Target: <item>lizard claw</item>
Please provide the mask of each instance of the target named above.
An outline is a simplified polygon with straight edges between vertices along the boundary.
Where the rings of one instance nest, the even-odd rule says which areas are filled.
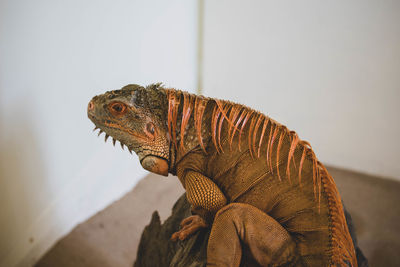
[[[181,229],[173,234],[172,233],[171,240],[174,241],[181,240],[185,240],[185,239],[199,230],[199,229],[208,227],[208,226],[204,219],[202,218],[198,215],[194,215],[187,218],[183,219],[180,225]]]

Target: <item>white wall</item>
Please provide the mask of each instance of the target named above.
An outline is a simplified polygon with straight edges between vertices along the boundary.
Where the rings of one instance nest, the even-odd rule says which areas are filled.
[[[78,223],[84,220],[129,190],[145,174],[136,157],[121,149],[112,147],[111,142],[106,144],[91,131],[93,126],[86,116],[87,103],[94,95],[132,83],[146,84],[161,81],[168,85],[194,91],[196,83],[196,52],[197,6],[195,0],[158,0],[80,1],[42,0],[38,1],[18,0],[0,1],[0,179],[0,266],[30,266],[58,239]]]
[[[320,160],[325,163],[359,171],[400,179],[400,118],[400,1],[312,1],[221,0],[217,1],[205,1],[204,18],[204,94],[237,101],[258,109],[298,132],[301,138],[310,141]]]

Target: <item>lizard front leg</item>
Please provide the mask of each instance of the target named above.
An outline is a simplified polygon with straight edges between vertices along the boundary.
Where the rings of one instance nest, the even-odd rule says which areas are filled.
[[[226,198],[222,192],[212,180],[200,173],[195,171],[189,170],[180,177],[186,190],[186,195],[189,202],[192,206],[192,212],[194,215],[187,218],[182,221],[180,230],[172,235],[171,239],[176,240],[178,239],[183,240],[197,231],[202,228],[208,227],[212,222],[215,215],[218,210],[225,206],[227,202]]]

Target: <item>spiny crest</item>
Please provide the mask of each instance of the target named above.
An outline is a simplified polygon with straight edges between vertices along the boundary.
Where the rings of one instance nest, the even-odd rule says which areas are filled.
[[[188,125],[189,119],[193,109],[194,99],[195,97],[189,94],[185,93],[183,94],[184,100],[182,114],[181,131],[180,129],[181,139],[182,141],[180,142],[181,146],[181,149],[185,150],[184,149],[184,141],[183,143],[185,133],[186,131],[186,126]]]
[[[206,152],[206,150],[202,139],[201,130],[202,120],[203,116],[208,100],[200,96],[198,97],[196,97],[195,102],[194,116],[196,132],[197,132],[197,137],[204,152]]]
[[[167,89],[166,91],[168,102],[168,120],[167,118],[168,131],[175,148],[178,149],[177,130],[177,121],[180,116],[181,119],[179,132],[180,136],[180,142],[179,149],[185,150],[184,141],[187,126],[192,115],[197,138],[203,151],[206,152],[203,140],[202,130],[203,116],[208,104],[213,104],[210,129],[212,141],[218,153],[224,152],[221,140],[221,135],[224,130],[227,130],[229,144],[231,151],[234,137],[238,132],[238,150],[241,151],[244,128],[248,126],[247,135],[248,150],[252,158],[261,157],[261,150],[264,140],[266,143],[266,161],[272,174],[275,169],[278,177],[281,181],[281,173],[279,173],[279,160],[283,141],[286,135],[290,140],[290,146],[288,154],[285,176],[290,180],[290,165],[293,164],[297,168],[294,159],[294,154],[295,150],[298,146],[303,147],[303,152],[302,157],[299,163],[299,183],[301,183],[301,173],[306,155],[313,157],[313,179],[315,186],[314,194],[316,198],[320,199],[320,182],[320,176],[316,169],[315,163],[316,158],[311,148],[307,142],[300,140],[294,131],[290,131],[284,126],[264,115],[243,105],[225,101],[203,97],[172,89]],[[227,121],[228,129],[223,129],[224,121]],[[273,163],[273,151],[276,151],[276,159]],[[265,133],[269,125],[270,129],[269,133]],[[316,188],[319,189],[317,194]]]
[[[170,139],[171,137],[174,144],[176,149],[177,149],[176,128],[178,114],[178,110],[180,102],[181,92],[179,91],[171,90],[167,90],[168,102],[168,121],[167,123]]]
[[[186,130],[192,113],[194,117],[194,123],[196,131],[196,136],[199,141],[201,148],[206,152],[202,136],[202,127],[203,115],[205,111],[207,104],[210,99],[205,97],[201,96],[194,95],[187,92],[180,91],[172,89],[166,89],[167,96],[168,102],[168,114],[167,123],[169,135],[176,149],[178,149],[177,132],[177,122],[179,115],[181,115],[180,134],[180,144],[179,148],[183,150],[185,149],[184,145],[184,141]]]

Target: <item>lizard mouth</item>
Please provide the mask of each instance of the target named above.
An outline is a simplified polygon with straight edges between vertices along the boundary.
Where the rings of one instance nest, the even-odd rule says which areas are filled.
[[[97,119],[95,115],[89,113],[88,115],[89,117],[95,125],[96,126],[94,130],[98,128],[100,128],[101,129],[99,130],[105,132],[101,128],[105,127],[106,128],[113,130],[119,131],[120,132],[124,132],[138,139],[145,140],[149,139],[146,136],[138,134],[127,127],[125,126],[108,119]]]
[[[98,135],[99,137],[103,132],[105,135],[104,141],[107,142],[108,138],[111,136],[113,145],[115,146],[116,142],[120,142],[121,147],[123,150],[125,145],[129,151],[132,155],[132,150],[138,155],[140,162],[143,168],[154,173],[160,174],[168,177],[169,163],[168,159],[164,157],[159,155],[154,155],[155,151],[141,147],[127,144],[120,140],[115,138],[111,135],[107,133],[105,128],[116,131],[123,132],[121,129],[104,125],[100,127],[96,125],[93,130],[94,131],[99,130]]]
[[[168,176],[169,166],[168,159],[159,155],[155,155],[156,151],[152,151],[151,149],[140,147],[142,146],[129,145],[120,140],[115,138],[112,133],[115,132],[123,133],[141,140],[148,138],[134,133],[134,135],[130,129],[120,128],[122,126],[115,127],[113,122],[109,120],[98,120],[93,114],[89,114],[89,117],[95,125],[93,131],[99,130],[98,135],[99,136],[103,133],[105,133],[105,143],[111,135],[113,144],[115,147],[116,141],[119,141],[122,149],[126,146],[131,154],[133,150],[138,156],[141,164],[143,168],[151,172],[165,176]]]
[[[112,137],[112,142],[115,147],[116,141],[120,142],[121,147],[124,151],[124,146],[126,146],[127,147],[129,152],[132,154],[132,152],[133,148],[129,145],[124,143],[120,140],[115,139],[117,138]],[[104,130],[97,126],[94,126],[96,127],[92,130],[95,131],[99,129],[98,136],[99,136],[103,133],[105,133],[105,137],[104,140],[106,143],[107,141],[110,136],[110,135],[105,132]],[[115,129],[113,130],[117,130],[119,129]],[[111,128],[110,126],[109,128]]]
[[[116,141],[119,141],[122,149],[124,149],[124,145],[125,146],[129,149],[128,150],[132,155],[132,151],[136,151],[134,147],[134,146],[125,143],[119,139],[115,138],[111,132],[118,132],[126,134],[130,134],[132,133],[127,133],[123,130],[120,128],[113,126],[116,125],[113,121],[105,119],[103,120],[98,119],[95,115],[88,111],[88,115],[90,119],[95,125],[93,131],[95,131],[99,129],[98,136],[99,136],[103,133],[105,133],[105,143],[111,135],[113,144],[115,147]],[[144,138],[141,136],[137,136],[139,135],[135,134],[135,137]],[[136,153],[139,154],[141,153]]]

